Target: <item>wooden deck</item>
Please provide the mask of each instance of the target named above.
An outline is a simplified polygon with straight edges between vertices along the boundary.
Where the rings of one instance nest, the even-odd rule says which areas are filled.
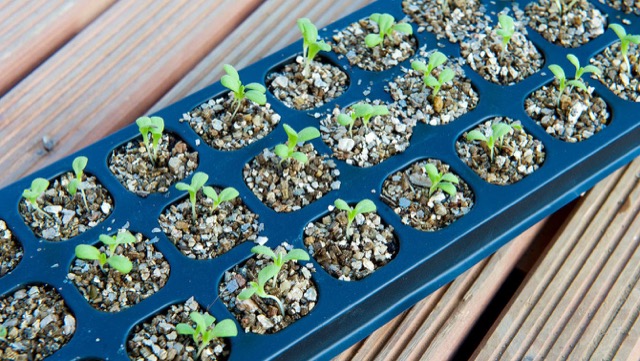
[[[9,0],[0,2],[0,121],[1,170],[0,186],[4,186],[133,122],[137,117],[167,105],[219,79],[223,62],[241,68],[295,40],[299,36],[294,20],[307,15],[320,27],[366,4],[368,0],[341,1],[247,0],[169,0],[154,8],[145,2],[102,0]],[[638,213],[640,206],[640,159],[604,180],[579,200],[528,230],[515,240],[336,358],[342,360],[449,359],[453,358],[498,359],[640,359],[640,220]],[[43,136],[54,143],[48,152],[43,146]]]

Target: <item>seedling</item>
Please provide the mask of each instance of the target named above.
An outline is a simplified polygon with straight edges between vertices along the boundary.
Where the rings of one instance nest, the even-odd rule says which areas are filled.
[[[262,85],[258,83],[250,83],[244,86],[241,82],[237,71],[233,66],[226,64],[222,66],[226,74],[221,79],[221,84],[233,93],[234,99],[235,109],[231,117],[232,120],[237,113],[244,99],[248,99],[259,105],[264,105],[266,102],[266,88]]]
[[[302,18],[297,20],[297,24],[303,36],[303,56],[305,60],[304,68],[302,73],[305,77],[309,75],[309,68],[310,64],[314,59],[317,54],[321,51],[331,51],[331,46],[322,40],[318,40],[318,31],[314,24],[307,18]]]
[[[514,19],[508,15],[504,14],[499,14],[499,23],[501,28],[496,30],[497,34],[502,37],[502,48],[501,57],[506,52],[508,43],[515,32]]]
[[[78,189],[80,189],[85,207],[87,210],[89,209],[84,188],[82,184],[83,173],[86,166],[88,162],[88,158],[83,156],[79,156],[74,159],[72,163],[72,168],[74,172],[76,177],[69,182],[67,188],[68,192],[73,196],[77,195],[76,194]]]
[[[439,189],[447,193],[451,196],[453,196],[456,194],[457,190],[455,185],[459,183],[459,179],[455,175],[451,173],[440,173],[436,167],[436,166],[428,162],[425,166],[425,170],[428,176],[431,181],[431,186],[429,192],[429,197]]]
[[[114,253],[118,245],[132,244],[136,242],[136,238],[128,231],[124,231],[112,236],[101,234],[98,239],[105,245],[108,246],[108,253],[103,253],[97,248],[93,246],[83,244],[76,246],[75,253],[77,258],[85,260],[97,260],[102,270],[104,271],[104,265],[107,264],[118,271],[123,274],[128,274],[131,270],[133,266],[131,261],[126,256],[116,255]]]
[[[621,54],[625,62],[627,69],[628,74],[631,75],[631,66],[628,57],[628,52],[630,43],[636,44],[636,45],[640,44],[640,35],[635,35],[627,34],[625,30],[621,25],[617,24],[610,24],[608,27],[614,31],[619,38],[621,43],[620,47],[621,49]]]
[[[195,323],[195,329],[191,324],[183,323],[176,324],[176,330],[178,334],[191,336],[198,348],[198,351],[196,357],[199,358],[201,354],[215,338],[232,337],[237,336],[237,329],[235,323],[230,319],[223,320],[216,324],[214,324],[216,319],[207,312],[203,313],[195,312],[191,312],[189,316],[191,320]]]
[[[279,156],[282,162],[291,158],[295,159],[304,164],[308,163],[308,158],[304,153],[296,151],[295,150],[296,145],[319,137],[320,133],[317,128],[311,127],[304,128],[299,132],[297,132],[287,124],[283,124],[284,129],[288,137],[287,144],[279,144],[275,146],[274,153]]]
[[[41,209],[38,204],[37,199],[45,192],[49,185],[49,181],[43,178],[37,178],[32,181],[30,188],[23,191],[22,195],[31,205],[34,208],[39,212],[48,218],[51,218],[51,216]]]
[[[447,57],[443,53],[436,51],[429,58],[428,65],[420,61],[412,61],[411,68],[423,74],[423,92],[428,83],[433,83],[434,80],[438,81],[431,74],[434,69],[443,64],[447,61]],[[431,80],[427,80],[430,78],[434,78]]]
[[[387,107],[383,105],[372,105],[365,103],[359,103],[352,106],[352,111],[350,115],[344,114],[339,114],[337,118],[338,123],[346,127],[347,125],[349,128],[349,132],[352,136],[352,128],[355,122],[358,118],[362,118],[362,122],[366,128],[371,118],[376,116],[389,114],[389,111]]]
[[[249,282],[249,286],[244,289],[241,293],[237,295],[237,299],[243,301],[249,299],[255,294],[262,298],[267,298],[271,299],[277,303],[279,309],[282,316],[286,315],[285,314],[283,305],[280,299],[276,296],[270,295],[265,291],[264,287],[266,283],[271,279],[276,277],[280,269],[274,264],[270,264],[262,269],[258,274],[258,282],[252,281]]]
[[[136,121],[143,139],[144,144],[152,164],[156,165],[155,164],[157,157],[157,153],[159,142],[162,137],[162,133],[164,129],[164,120],[160,117],[139,117]],[[152,144],[150,147],[148,136],[151,133],[152,140]]]
[[[365,38],[365,43],[368,47],[372,48],[378,45],[380,45],[382,49],[384,46],[384,37],[393,35],[393,32],[398,32],[409,35],[412,35],[412,28],[410,24],[406,23],[396,23],[392,15],[384,13],[385,14],[374,13],[368,18],[378,25],[379,33],[368,34]]]
[[[194,221],[197,219],[196,208],[196,195],[198,191],[202,188],[207,181],[209,177],[206,173],[200,172],[196,172],[193,176],[190,185],[179,181],[176,185],[176,189],[183,191],[187,191],[189,194],[190,201],[192,209],[192,217]]]
[[[5,341],[8,333],[7,328],[1,325],[0,326],[0,340]]]
[[[355,218],[359,214],[364,214],[374,212],[377,210],[376,205],[370,200],[366,199],[359,201],[353,209],[344,200],[340,199],[336,199],[334,203],[335,207],[343,211],[347,212],[347,218],[348,220],[345,232],[347,235],[350,227]]]
[[[556,5],[560,14],[562,14],[565,12],[570,11],[573,6],[579,1],[577,0],[570,0],[572,1],[564,0],[555,0]]]
[[[484,143],[490,151],[490,160],[493,161],[495,147],[501,147],[503,143],[504,136],[510,132],[513,129],[521,130],[522,126],[517,122],[509,124],[499,122],[495,123],[491,126],[491,132],[488,137],[479,131],[475,130],[470,131],[467,135],[467,140],[471,141],[478,140]]]
[[[431,75],[425,78],[425,84],[431,88],[432,88],[432,97],[438,96],[437,95],[443,85],[447,83],[452,81],[455,76],[454,71],[450,68],[446,68],[442,70],[437,79]]]
[[[219,194],[212,188],[214,187],[206,186],[203,189],[203,193],[209,198],[213,201],[213,206],[212,204],[211,212],[215,211],[222,203],[230,201],[238,197],[239,193],[236,189],[232,187],[228,187],[224,189]]]
[[[601,74],[601,71],[596,67],[592,65],[588,65],[584,67],[580,67],[580,64],[578,58],[572,54],[568,54],[567,59],[575,66],[576,70],[575,77],[571,80],[567,80],[564,70],[559,66],[555,64],[549,65],[549,68],[559,82],[558,91],[557,104],[559,104],[562,95],[566,87],[570,85],[569,92],[570,93],[574,86],[586,91],[587,87],[581,79],[582,75],[589,73]]]
[[[280,270],[285,263],[289,261],[297,260],[307,261],[309,260],[309,256],[304,250],[300,249],[292,249],[285,254],[282,251],[277,254],[267,246],[258,245],[253,247],[250,251],[256,254],[261,254],[268,257],[272,259],[273,263],[277,269],[276,275]],[[274,277],[273,282],[274,288],[276,280]]]

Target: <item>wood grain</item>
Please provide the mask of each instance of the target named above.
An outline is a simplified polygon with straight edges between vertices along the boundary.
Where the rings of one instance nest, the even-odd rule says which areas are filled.
[[[32,0],[26,1],[8,0],[0,9],[0,42],[1,46],[0,51],[0,95],[4,94],[38,65],[73,37],[113,4],[115,0],[88,1],[76,0]]]
[[[3,173],[0,186],[5,185],[31,172],[105,136],[133,121],[153,104],[221,41],[260,4],[260,0],[233,1],[169,0],[156,7],[144,2],[123,1],[115,4],[24,79],[0,100],[0,139],[4,140],[0,163]],[[53,151],[47,153],[42,149],[41,138],[46,135],[54,140],[56,145]]]
[[[614,355],[622,360],[631,357],[638,340],[638,317],[640,298],[640,263],[638,258],[640,251],[640,219],[638,215],[640,208],[640,185],[638,179],[640,172],[640,158],[622,170],[617,172],[596,186],[582,201],[519,290],[516,296],[502,314],[475,354],[477,360],[564,359],[611,359]]]

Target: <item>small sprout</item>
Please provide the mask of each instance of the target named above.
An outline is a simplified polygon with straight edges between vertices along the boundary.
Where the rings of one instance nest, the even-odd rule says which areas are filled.
[[[515,32],[514,19],[508,15],[504,14],[499,14],[499,23],[501,28],[496,30],[497,34],[502,37],[502,53],[504,53],[511,38]]]
[[[555,0],[556,6],[558,10],[559,13],[562,14],[565,12],[570,11],[573,6],[579,1],[577,0],[569,0],[571,1],[565,0]]]
[[[443,64],[447,61],[447,57],[443,53],[436,51],[429,58],[428,65],[423,62],[419,61],[413,61],[411,64],[411,68],[423,74],[423,92],[429,81],[428,78],[433,76],[431,74],[434,69]]]
[[[351,225],[355,218],[359,214],[364,214],[374,212],[377,210],[376,206],[371,200],[367,199],[362,200],[356,204],[355,208],[351,208],[344,200],[340,199],[336,199],[334,203],[335,207],[343,211],[347,212],[347,216],[348,222],[346,227],[345,234],[348,234]]]
[[[549,68],[559,82],[557,104],[559,104],[562,95],[566,87],[570,86],[569,91],[570,93],[574,86],[586,91],[587,87],[581,79],[582,75],[586,73],[594,73],[600,75],[601,71],[596,67],[592,65],[588,65],[584,67],[580,67],[580,64],[578,58],[572,54],[568,54],[567,59],[575,66],[576,70],[575,77],[571,80],[567,80],[564,70],[559,66],[555,64],[549,65]]]
[[[300,249],[292,249],[285,254],[282,251],[277,254],[267,246],[257,245],[259,246],[254,246],[251,250],[251,252],[257,254],[261,254],[268,257],[272,259],[273,263],[277,269],[276,276],[282,267],[286,262],[296,260],[307,261],[310,259],[308,254],[304,250]],[[276,279],[274,277],[273,282],[274,288]]]
[[[107,264],[118,271],[123,274],[128,274],[131,270],[133,266],[131,261],[126,256],[116,255],[114,253],[118,245],[132,244],[136,242],[136,238],[129,231],[125,231],[113,236],[103,235],[105,234],[99,235],[99,239],[104,245],[108,246],[108,254],[100,252],[99,249],[93,246],[83,244],[76,246],[75,253],[77,258],[85,260],[97,260],[102,270],[104,270],[104,265]]]
[[[428,176],[431,181],[431,186],[429,192],[429,197],[439,189],[447,193],[451,196],[455,195],[457,191],[455,184],[459,184],[459,179],[455,175],[451,173],[445,173],[443,174],[439,172],[435,165],[428,163],[425,166],[425,170]]]
[[[191,312],[189,316],[191,320],[195,323],[195,329],[192,325],[185,323],[180,323],[176,325],[176,330],[178,334],[191,336],[198,348],[197,357],[198,359],[201,354],[215,338],[233,337],[237,336],[237,328],[234,322],[230,319],[225,319],[214,325],[216,319],[207,312],[203,313],[195,312]]]
[[[620,47],[621,49],[621,54],[625,62],[627,69],[628,74],[631,75],[631,66],[628,57],[628,52],[630,43],[636,44],[636,45],[640,44],[640,35],[635,35],[627,34],[625,30],[621,25],[617,24],[610,24],[608,27],[614,31],[619,38],[621,43]]]
[[[8,332],[6,328],[2,325],[0,325],[0,340],[2,341],[6,341],[6,339]]]
[[[387,107],[383,105],[372,105],[365,103],[359,103],[352,106],[352,111],[350,115],[344,114],[339,114],[337,118],[338,123],[344,126],[349,126],[349,132],[352,136],[352,128],[355,122],[358,118],[362,118],[362,122],[366,128],[372,117],[389,114],[389,111]]]
[[[89,208],[87,202],[86,195],[82,184],[82,180],[85,168],[88,162],[88,158],[83,156],[79,156],[74,159],[72,163],[72,168],[74,172],[76,177],[70,181],[67,187],[69,193],[74,197],[78,189],[80,189],[86,210],[90,209]]]
[[[321,51],[331,51],[331,46],[322,40],[318,40],[318,31],[314,24],[307,18],[302,18],[297,20],[297,24],[303,36],[303,56],[305,60],[304,68],[302,73],[305,77],[309,75],[309,68],[310,64],[314,59],[317,54]]]
[[[288,137],[287,144],[279,144],[275,146],[274,153],[279,156],[282,162],[291,158],[295,159],[301,163],[305,164],[308,162],[308,158],[304,153],[296,151],[295,150],[296,145],[320,137],[320,133],[317,128],[311,127],[304,128],[299,132],[297,132],[287,124],[283,124],[284,129]]]
[[[230,119],[234,119],[244,99],[248,99],[259,105],[264,105],[266,102],[266,88],[262,85],[258,83],[250,83],[244,86],[241,82],[237,71],[233,66],[226,64],[222,67],[226,73],[221,79],[221,84],[233,93],[234,99],[235,109]]]
[[[413,32],[411,25],[407,23],[396,23],[392,15],[388,14],[384,14],[374,13],[368,18],[378,25],[379,33],[377,34],[368,34],[365,38],[365,43],[368,47],[372,48],[378,45],[382,47],[384,46],[384,40],[385,36],[391,36],[393,32],[399,32],[404,34],[411,35]]]
[[[438,93],[442,86],[447,83],[452,81],[455,76],[454,71],[450,68],[444,68],[437,79],[434,76],[430,75],[425,79],[425,84],[433,89],[432,96],[435,97]]]
[[[203,187],[203,192],[207,197],[211,199],[213,203],[212,207],[211,212],[215,211],[223,202],[227,202],[232,200],[238,197],[239,193],[236,189],[232,187],[228,187],[224,189],[218,194],[213,188],[213,187],[207,186]]]
[[[22,196],[39,212],[48,218],[51,218],[51,216],[41,209],[38,204],[37,199],[45,192],[49,185],[49,181],[43,178],[37,178],[32,181],[30,188],[23,191]]]
[[[192,215],[194,222],[197,218],[196,209],[196,195],[198,191],[202,188],[207,181],[209,177],[206,173],[200,172],[196,172],[193,176],[190,185],[179,181],[176,185],[176,189],[183,191],[187,191],[189,194],[190,201],[192,209]]]
[[[491,133],[488,138],[484,134],[477,130],[470,131],[467,135],[467,140],[471,141],[478,140],[484,143],[489,148],[490,152],[490,160],[493,161],[494,153],[494,148],[497,146],[502,146],[504,136],[510,132],[513,129],[521,130],[522,126],[517,122],[509,124],[499,122],[495,123],[491,126]],[[499,144],[497,143],[499,140]]]
[[[286,315],[285,314],[283,305],[281,301],[278,297],[271,295],[267,294],[264,288],[265,284],[271,279],[275,279],[280,269],[274,264],[270,264],[262,269],[258,274],[258,282],[253,281],[249,282],[249,286],[237,295],[238,300],[244,301],[249,299],[255,294],[262,298],[267,298],[271,299],[277,303],[279,309],[282,316]]]
[[[147,150],[149,157],[154,165],[156,161],[157,155],[158,146],[159,142],[162,137],[162,133],[164,129],[164,121],[161,117],[157,117],[141,117],[136,120],[136,123],[142,136],[144,145]],[[150,133],[152,137],[152,144],[150,147],[148,137]]]

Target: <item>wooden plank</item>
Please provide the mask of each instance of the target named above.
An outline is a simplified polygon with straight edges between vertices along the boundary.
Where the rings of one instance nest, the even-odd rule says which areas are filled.
[[[631,336],[632,325],[637,324],[640,289],[637,282],[640,275],[639,262],[634,257],[638,256],[640,221],[638,215],[640,208],[640,185],[638,179],[640,168],[640,159],[636,159],[633,163],[609,177],[594,188],[576,208],[568,221],[492,328],[474,355],[477,360],[498,359],[563,359],[567,358],[584,359],[607,359],[618,352],[627,353],[632,351],[639,339],[623,339]]]
[[[407,311],[396,318],[363,341],[355,345],[335,359],[335,361],[358,360],[415,360],[419,359],[434,360],[447,360],[453,356],[510,272],[524,253],[536,239],[547,220],[546,219],[533,226],[490,257],[476,265],[452,282],[426,298]]]
[[[0,44],[4,44],[0,50],[0,71],[3,75],[0,79],[0,95],[4,94],[27,74],[35,68],[44,60],[63,45],[113,4],[115,0],[88,1],[78,0],[40,0],[20,1],[5,1],[0,4]]]
[[[259,0],[234,1],[230,0],[171,0],[163,2],[162,6],[150,6],[144,2],[117,2],[86,28],[15,87],[0,100],[0,139],[4,139],[3,151],[0,155],[0,166],[3,170],[0,186],[15,180],[26,174],[99,139],[131,122],[153,104],[209,52],[226,37],[229,32],[260,4]],[[46,135],[55,141],[55,148],[47,154],[43,149],[40,138]]]

